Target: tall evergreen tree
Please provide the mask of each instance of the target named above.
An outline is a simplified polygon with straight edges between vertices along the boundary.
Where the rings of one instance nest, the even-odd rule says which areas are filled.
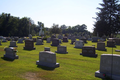
[[[103,3],[100,3],[101,7],[102,8],[96,8],[100,10],[97,14],[96,23],[95,21],[94,28],[94,32],[100,33],[98,34],[101,36],[105,34],[106,35],[110,35],[112,33],[116,33],[114,32],[120,31],[120,17],[119,13],[120,11],[120,7],[118,2],[120,1],[118,0],[103,0]]]

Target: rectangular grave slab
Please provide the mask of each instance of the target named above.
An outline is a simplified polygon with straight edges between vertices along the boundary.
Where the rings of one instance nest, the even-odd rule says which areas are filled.
[[[115,54],[111,55],[113,54],[103,54],[101,55],[100,64],[100,70],[99,70],[95,72],[95,77],[104,78],[103,74],[107,74],[105,75],[111,77],[111,75],[112,75],[112,79],[115,80],[120,80],[120,55]],[[112,74],[111,73],[112,71]]]
[[[93,46],[83,46],[82,49],[82,53],[80,53],[80,55],[92,57],[97,57],[97,54],[95,54],[95,47]]]
[[[67,51],[67,47],[65,46],[57,46],[57,51],[54,52],[58,53],[62,53],[64,54],[69,53]]]
[[[52,52],[48,51],[41,51],[39,54],[39,60],[37,61],[36,62],[37,65],[49,67],[53,67],[54,68],[59,67],[59,63],[56,63],[56,54]]]

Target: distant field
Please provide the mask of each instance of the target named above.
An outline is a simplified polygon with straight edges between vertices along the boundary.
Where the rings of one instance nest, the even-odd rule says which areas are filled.
[[[0,80],[102,80],[102,79],[95,77],[95,71],[99,70],[100,64],[100,58],[101,54],[112,54],[112,48],[108,47],[106,47],[107,51],[100,51],[96,50],[96,52],[98,55],[98,57],[97,58],[89,57],[85,57],[79,54],[82,52],[82,49],[78,49],[73,47],[76,45],[70,45],[71,41],[70,39],[68,43],[66,43],[62,42],[61,46],[67,46],[67,48],[68,54],[62,54],[56,53],[57,64],[58,62],[60,65],[60,67],[53,69],[52,69],[45,67],[37,67],[36,62],[39,58],[39,52],[44,50],[44,47],[50,47],[51,51],[54,52],[57,50],[57,47],[54,47],[50,45],[52,43],[46,43],[46,41],[44,41],[44,45],[34,45],[36,48],[36,50],[30,50],[32,51],[27,50],[23,50],[25,43],[17,43],[18,48],[16,49],[18,50],[17,54],[19,57],[19,59],[15,59],[14,61],[5,60],[4,61],[3,56],[5,53],[4,48],[5,46],[9,46],[10,42],[11,41],[5,42],[7,43],[2,43],[2,46],[0,46]],[[87,41],[88,43],[84,45],[86,46],[90,46],[95,45],[95,47],[97,47],[97,43],[92,43],[91,41]],[[120,49],[120,46],[115,47],[117,48],[113,48],[114,54],[120,54],[120,52],[115,52],[115,49]]]

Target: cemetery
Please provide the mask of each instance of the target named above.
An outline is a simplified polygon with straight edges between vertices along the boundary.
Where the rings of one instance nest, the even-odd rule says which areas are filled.
[[[76,39],[76,44],[70,44],[71,42],[71,38],[70,40],[69,38],[67,43],[61,43],[59,46],[59,39],[55,38],[54,37],[53,42],[47,43],[47,40],[43,40],[44,44],[42,45],[36,45],[37,42],[35,42],[31,39],[27,39],[22,41],[26,42],[21,44],[17,43],[15,44],[19,47],[15,47],[17,51],[18,52],[15,51],[13,47],[9,47],[10,43],[15,41],[11,41],[1,42],[2,45],[0,47],[0,57],[1,55],[0,62],[0,75],[4,76],[4,79],[8,79],[12,80],[14,76],[14,79],[18,79],[22,80],[26,79],[27,80],[26,76],[27,74],[31,75],[33,74],[39,77],[32,76],[36,79],[47,79],[56,80],[54,79],[61,80],[61,79],[64,80],[72,79],[79,80],[103,80],[100,78],[104,78],[103,74],[110,76],[111,71],[110,73],[111,66],[110,68],[111,61],[112,47],[107,47],[107,41],[110,41],[108,40],[101,42],[96,43],[87,40],[87,43],[84,44],[84,42],[82,40]],[[120,46],[118,45],[114,45],[117,47],[113,47],[113,63],[113,68],[113,77],[115,80],[120,79],[119,77],[120,73],[118,70],[119,70],[119,63],[118,61],[120,57],[120,52],[117,51],[117,52],[114,50],[120,50]],[[37,39],[37,36],[34,36],[32,37]],[[51,46],[51,44],[55,45],[56,46]],[[1,80],[2,80],[2,77],[0,77]],[[105,67],[110,66],[107,68]],[[9,69],[5,69],[8,68],[9,66]],[[13,75],[17,74],[16,76]],[[25,38],[30,38],[28,37],[27,37]],[[7,46],[6,48],[4,47]],[[78,48],[73,48],[76,47]],[[12,70],[12,75],[11,73]],[[107,52],[106,50],[107,48]]]
[[[22,0],[16,1],[15,0],[7,2],[3,0],[1,1],[0,22],[0,80],[120,80],[120,0],[101,0],[102,2],[95,0],[91,1],[79,0],[67,0],[63,1],[59,0],[59,1],[54,0],[46,1],[42,0],[30,1],[29,2],[25,0],[24,3]]]

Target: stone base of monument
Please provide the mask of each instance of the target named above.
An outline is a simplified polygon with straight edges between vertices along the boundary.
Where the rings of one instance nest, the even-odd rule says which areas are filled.
[[[14,59],[18,59],[20,57],[18,55],[12,56],[8,55],[4,55],[4,58]]]
[[[66,54],[69,52],[65,52],[55,51],[55,53],[59,53]]]
[[[11,46],[11,45],[8,47],[19,47],[17,46]]]
[[[48,47],[44,47],[44,51],[50,51],[50,48]]]
[[[4,42],[8,42],[6,41],[1,41]]]
[[[36,61],[36,65],[43,66],[50,67],[54,68],[59,67],[59,63],[53,63],[41,62],[38,60]]]
[[[75,47],[73,48],[78,48],[82,49],[82,47]]]
[[[115,50],[116,52],[120,52],[120,50]]]
[[[36,43],[36,45],[43,45],[43,42],[42,44]]]
[[[107,51],[107,49],[97,49],[96,47],[96,50],[105,51]]]
[[[97,41],[91,41],[94,42],[99,42]]]
[[[24,50],[35,50],[36,48],[35,47],[31,48],[28,47],[24,47]]]
[[[51,46],[59,46],[61,45],[55,44],[51,44]]]
[[[99,70],[95,72],[95,77],[104,78],[106,78],[102,75],[105,73],[101,73]],[[120,80],[120,76],[118,75],[113,75],[112,73],[112,79],[115,80]],[[111,74],[104,74],[107,76],[111,77]]]
[[[80,55],[91,57],[97,57],[97,54],[86,54],[80,53]]]

